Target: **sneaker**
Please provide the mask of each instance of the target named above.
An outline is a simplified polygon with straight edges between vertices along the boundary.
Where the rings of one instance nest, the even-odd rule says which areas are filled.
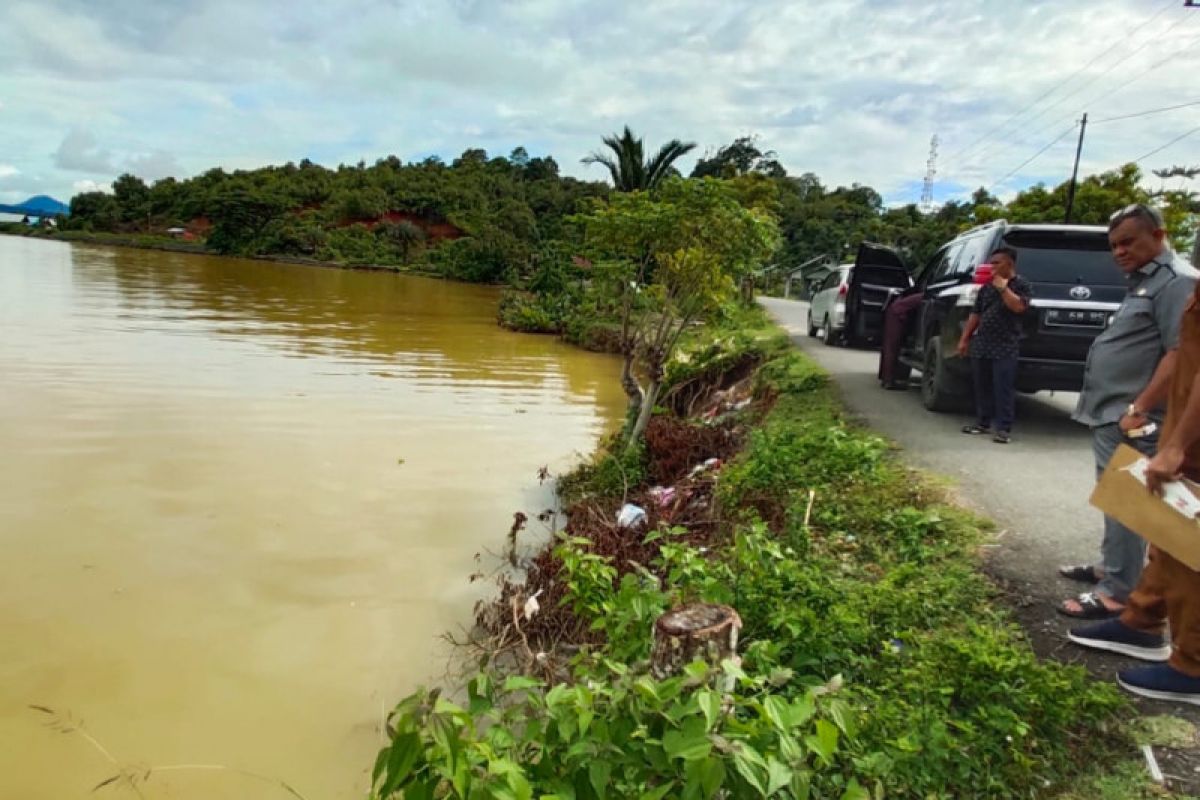
[[[1164,636],[1147,633],[1133,629],[1117,619],[1111,619],[1093,625],[1071,629],[1068,633],[1069,640],[1083,647],[1117,653],[1146,661],[1163,662],[1169,658],[1171,649]]]
[[[1121,687],[1135,694],[1148,698],[1200,705],[1200,678],[1189,676],[1166,664],[1120,671],[1117,680]]]
[[[990,427],[978,425],[967,425],[962,428],[962,433],[970,435],[975,435],[990,434],[991,431]]]
[[[1005,431],[998,431],[993,438],[993,442],[1000,444],[1008,444],[1011,440],[1011,436],[1009,432]]]

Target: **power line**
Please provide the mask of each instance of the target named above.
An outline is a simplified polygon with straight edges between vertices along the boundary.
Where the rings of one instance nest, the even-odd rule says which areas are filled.
[[[964,155],[978,144],[997,135],[1013,121],[1031,109],[1043,100],[1084,72],[1095,63],[1118,47],[1147,25],[1151,23],[1171,8],[1175,6],[1176,0],[1169,0],[1162,8],[1131,31],[1122,39],[1114,43],[1094,57],[1065,79],[1059,82],[997,126],[984,134],[965,147],[951,154],[948,159],[953,161]]]
[[[1178,142],[1200,131],[1200,126],[1198,126],[1173,139],[1161,146],[1136,159],[1133,163],[1138,163],[1164,150]]]
[[[1089,106],[1125,88],[1154,70],[1182,55],[1192,51],[1190,45],[1194,42],[1200,41],[1200,35],[1186,41],[1185,46],[1154,63],[1138,74],[1097,96],[1090,101]]]
[[[1003,183],[1026,166],[1031,163],[1069,134],[1074,131],[1077,125],[1072,125],[1040,149],[1032,156],[990,186],[987,191],[990,191]]]
[[[1128,86],[1164,64],[1190,52],[1190,46],[1193,41],[1200,41],[1200,35],[1186,42],[1182,48],[1155,62],[1141,72],[1122,83],[1105,91],[1089,100],[1084,107],[1092,107],[1099,101],[1112,95]],[[989,146],[974,156],[973,161],[980,161],[984,156],[1010,148],[1024,142],[1018,141],[1006,141],[994,146]],[[1049,123],[1031,135],[1024,139],[1025,144],[1030,139],[1038,138],[1075,114],[1081,112],[1077,111]]]
[[[1185,12],[1179,19],[1165,30],[1155,36],[1148,39],[1132,51],[1110,65],[1103,71],[1092,77],[1074,90],[1041,111],[1027,122],[1031,122],[1058,106],[1108,74],[1131,58],[1139,53],[1157,39],[1169,33],[1182,24],[1197,19],[1195,15]]]
[[[1152,109],[1137,113],[1105,118],[1092,121],[1092,124],[1097,124],[1141,117],[1175,110],[1200,105],[1200,100],[1170,106]]]

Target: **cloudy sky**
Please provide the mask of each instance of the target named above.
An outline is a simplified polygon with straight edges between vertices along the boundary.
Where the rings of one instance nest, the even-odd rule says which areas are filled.
[[[0,203],[46,192],[62,199],[128,171],[149,179],[309,158],[328,166],[394,154],[406,160],[437,154],[449,160],[470,146],[503,155],[522,145],[533,155],[553,154],[566,173],[601,178],[601,171],[578,163],[603,135],[628,124],[652,146],[674,136],[712,150],[740,135],[754,134],[794,173],[814,171],[829,184],[859,182],[874,185],[891,203],[917,200],[932,134],[941,138],[936,195],[945,198],[984,184],[1005,195],[1036,181],[1058,182],[1068,176],[1074,147],[1073,121],[1086,109],[1092,121],[1200,100],[1200,8],[1184,9],[1184,0],[751,0],[287,0],[6,0],[0,8]],[[1099,171],[1139,157],[1200,125],[1200,104],[1165,113],[1089,125],[1083,172]],[[1146,168],[1200,161],[1199,132],[1143,162]],[[1037,159],[1021,164],[1059,136]]]

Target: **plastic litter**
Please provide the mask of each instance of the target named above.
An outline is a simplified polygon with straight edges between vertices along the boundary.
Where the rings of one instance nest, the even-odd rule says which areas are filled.
[[[644,509],[636,505],[627,503],[620,510],[617,516],[617,526],[624,529],[630,529],[645,525],[647,522],[647,514]]]
[[[1159,784],[1163,784],[1165,779],[1163,774],[1151,747],[1143,743],[1141,750],[1146,762],[1148,770],[1153,781]]]
[[[669,487],[655,486],[649,490],[648,494],[657,502],[660,508],[665,508],[671,505],[675,500],[677,495],[677,491],[675,487]]]
[[[693,467],[688,476],[689,477],[695,477],[707,471],[720,469],[722,465],[721,459],[713,457],[705,460],[705,461]]]
[[[523,607],[524,618],[528,621],[540,610],[540,605],[537,599],[539,595],[543,594],[543,589],[538,589],[532,596],[528,598]]]

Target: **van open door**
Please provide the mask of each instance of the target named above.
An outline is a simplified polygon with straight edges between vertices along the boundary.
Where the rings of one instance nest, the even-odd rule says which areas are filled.
[[[897,253],[886,246],[865,242],[860,245],[847,288],[845,334],[847,342],[853,344],[877,344],[881,339],[884,308],[891,298],[911,288],[912,280],[906,265]]]

